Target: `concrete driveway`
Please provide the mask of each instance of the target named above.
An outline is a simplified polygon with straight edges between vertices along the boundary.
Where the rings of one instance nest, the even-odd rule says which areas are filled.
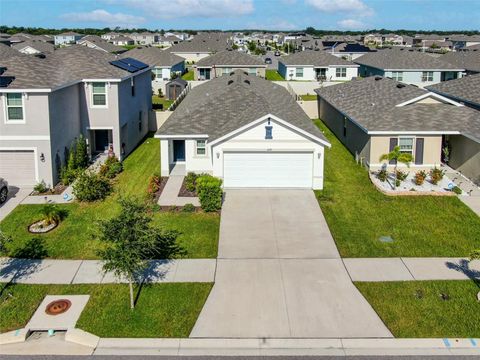
[[[21,188],[13,186],[9,186],[9,191],[7,201],[2,205],[0,205],[0,222],[33,191],[33,187],[23,187]]]
[[[220,228],[219,256],[214,287],[191,333],[190,337],[213,337],[250,338],[273,337],[286,338],[393,337],[368,303],[353,285],[339,255],[312,190],[227,190]]]

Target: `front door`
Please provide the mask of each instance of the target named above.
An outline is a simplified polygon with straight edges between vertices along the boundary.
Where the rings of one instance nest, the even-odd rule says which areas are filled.
[[[107,149],[108,149],[109,142],[109,138],[108,134],[109,130],[96,130],[94,131],[95,141],[95,151],[98,152],[103,152]]]
[[[185,141],[183,140],[173,140],[173,154],[174,162],[180,162],[185,161]]]

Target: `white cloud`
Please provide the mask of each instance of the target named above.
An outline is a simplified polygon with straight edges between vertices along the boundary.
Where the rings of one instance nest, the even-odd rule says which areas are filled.
[[[362,30],[366,28],[367,26],[361,21],[353,19],[345,19],[337,22],[337,25],[342,28],[348,30]]]
[[[111,3],[119,4],[142,10],[147,14],[159,19],[169,19],[187,17],[193,16],[198,17],[217,18],[234,17],[253,13],[254,9],[253,0],[171,0],[167,1],[163,0],[152,0],[148,1],[142,0],[107,0]]]
[[[298,30],[301,28],[295,24],[285,20],[277,19],[265,19],[265,21],[260,22],[251,22],[247,23],[245,27],[246,29],[261,30],[273,30],[277,31],[284,30]]]
[[[318,10],[324,12],[332,13],[339,12],[344,12],[355,13],[362,16],[369,16],[373,15],[373,10],[369,7],[361,0],[306,0],[306,3],[314,7]]]
[[[132,27],[145,22],[145,18],[138,16],[120,13],[111,13],[105,10],[101,9],[97,9],[89,12],[84,12],[68,13],[61,15],[61,18],[68,21],[77,22],[95,22],[102,23],[108,25],[112,25],[126,27]]]

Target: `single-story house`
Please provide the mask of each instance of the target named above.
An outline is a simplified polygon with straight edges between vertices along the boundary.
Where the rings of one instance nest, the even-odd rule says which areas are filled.
[[[467,75],[475,74],[480,73],[480,51],[457,51],[455,52],[450,52],[440,57],[441,60],[449,63],[457,67],[465,69]]]
[[[166,84],[165,89],[165,97],[169,100],[176,100],[179,95],[183,92],[188,85],[187,81],[177,77],[171,81]]]
[[[194,80],[207,80],[228,74],[235,70],[240,69],[251,75],[257,75],[255,76],[265,77],[265,73],[267,65],[259,58],[245,53],[233,50],[224,50],[202,59],[194,66]]]
[[[122,57],[129,57],[137,59],[153,67],[152,69],[153,81],[166,81],[170,80],[173,74],[182,75],[185,71],[185,61],[184,59],[169,52],[163,50],[157,47],[145,47],[141,48],[137,48],[130,50],[122,55]]]
[[[89,47],[90,48],[95,49],[109,53],[119,54],[126,51],[126,49],[122,47],[117,46],[105,40],[98,36],[94,35],[88,35],[77,41],[77,44]]]
[[[381,155],[390,152],[397,144],[403,152],[413,154],[414,160],[410,167],[414,171],[421,169],[430,169],[441,164],[443,160],[443,149],[447,147],[450,151],[449,166],[458,170],[475,182],[480,183],[480,112],[467,107],[443,96],[414,86],[401,83],[391,79],[375,76],[323,88],[316,90],[318,96],[319,116],[356,158],[372,170],[380,169],[384,164],[379,160]]]
[[[443,81],[460,78],[465,70],[464,68],[456,66],[427,54],[411,49],[402,49],[386,49],[371,53],[366,54],[354,60],[354,62],[360,65],[359,75],[363,77],[372,76],[376,76],[389,77],[398,81],[422,87],[435,84]]]
[[[191,40],[183,41],[165,50],[185,59],[188,63],[195,63],[204,58],[207,57],[216,52],[226,50],[229,46],[229,35],[221,33],[209,33],[205,34],[198,34]]]
[[[40,54],[44,54],[53,52],[55,48],[53,44],[48,42],[37,40],[28,40],[28,41],[12,44],[11,47],[15,49],[24,54],[31,55]]]
[[[173,168],[179,166],[184,167],[185,172],[208,173],[223,179],[226,188],[304,188],[323,189],[324,148],[331,146],[321,131],[315,126],[288,91],[284,87],[237,69],[229,75],[216,78],[193,88],[173,113],[159,129],[154,137],[160,138],[161,166],[161,176],[168,176]]]
[[[322,49],[337,57],[340,57],[346,60],[352,61],[367,53],[377,51],[361,44],[355,43],[347,43],[343,42],[341,43],[332,43]]]
[[[344,59],[332,55],[324,51],[302,51],[279,59],[278,64],[278,73],[287,80],[312,80],[343,81],[350,80],[358,75],[358,65]]]
[[[474,74],[476,75],[471,75],[458,79],[433,85],[428,87],[428,90],[462,103],[465,105],[480,111],[480,74]]]

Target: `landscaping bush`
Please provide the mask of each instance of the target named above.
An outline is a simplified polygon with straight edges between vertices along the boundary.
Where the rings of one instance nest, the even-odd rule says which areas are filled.
[[[80,171],[76,169],[69,169],[68,166],[63,166],[60,171],[60,176],[61,182],[65,185],[71,185],[78,175]]]
[[[114,178],[120,173],[123,171],[123,164],[119,161],[117,157],[113,156],[112,157],[108,157],[104,163],[100,168],[100,172],[99,170],[100,175],[106,177],[110,179]]]
[[[59,209],[57,205],[53,204],[45,204],[41,209],[41,214],[42,214],[45,225],[57,224],[62,220],[64,213],[63,211]]]
[[[424,183],[426,176],[427,178],[427,173],[423,170],[421,170],[416,172],[414,177],[414,181],[416,185],[420,186]]]
[[[408,172],[405,172],[397,169],[396,172],[396,179],[400,181],[400,182],[405,180],[408,176]]]
[[[442,180],[445,173],[445,170],[442,170],[438,168],[435,166],[434,168],[430,170],[430,174],[431,182],[432,184],[436,185]]]
[[[36,184],[33,189],[37,192],[40,193],[44,193],[48,191],[49,189],[43,179],[42,181]]]
[[[198,175],[192,172],[188,172],[185,178],[185,186],[188,191],[193,192],[195,191],[196,187],[196,181],[198,177]]]
[[[80,169],[84,169],[88,167],[89,163],[89,159],[87,143],[85,137],[81,134],[77,140],[76,142],[76,146],[75,159],[76,167]]]
[[[149,177],[147,192],[147,193],[150,198],[154,198],[156,193],[159,191],[160,187],[161,179],[160,175],[156,174],[154,174]]]
[[[387,180],[388,174],[386,170],[384,169],[382,169],[378,171],[376,175],[378,179],[382,182],[385,182]]]
[[[458,195],[460,195],[464,192],[457,186],[454,186],[452,189],[453,192]]]
[[[193,204],[189,203],[188,203],[184,205],[182,209],[182,212],[185,212],[190,213],[195,212],[195,206]]]
[[[75,183],[73,187],[73,193],[78,200],[90,202],[99,200],[103,200],[111,191],[111,185],[109,180],[96,173],[88,171],[85,171],[80,173],[77,178]]]
[[[223,192],[221,186],[223,181],[210,175],[203,175],[198,177],[196,181],[196,189],[200,202],[202,209],[207,212],[217,211],[221,209]]]

